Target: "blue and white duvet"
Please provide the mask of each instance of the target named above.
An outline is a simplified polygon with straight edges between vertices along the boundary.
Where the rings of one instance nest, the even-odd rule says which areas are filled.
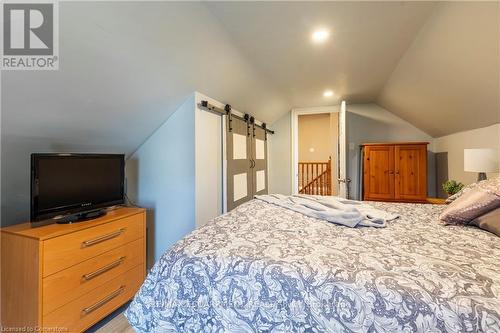
[[[125,314],[133,328],[139,332],[434,332],[500,332],[500,241],[498,237],[485,231],[468,227],[444,226],[436,222],[442,206],[410,204],[372,203],[376,207],[401,215],[401,219],[389,222],[387,228],[350,228],[339,226],[257,200],[253,200],[195,230],[163,255],[155,265]]]

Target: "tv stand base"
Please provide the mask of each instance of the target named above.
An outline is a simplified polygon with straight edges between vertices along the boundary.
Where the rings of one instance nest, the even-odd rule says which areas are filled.
[[[80,222],[88,220],[93,219],[106,215],[106,209],[100,209],[98,210],[76,214],[65,217],[57,221],[58,224],[68,224]]]

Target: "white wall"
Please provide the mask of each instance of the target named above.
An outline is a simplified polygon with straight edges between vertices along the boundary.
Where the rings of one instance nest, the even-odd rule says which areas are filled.
[[[292,192],[292,180],[291,161],[292,157],[291,134],[291,112],[288,112],[277,121],[270,125],[270,129],[274,130],[276,134],[268,135],[269,167],[269,193],[278,193],[290,195]]]
[[[221,214],[223,207],[223,189],[222,185],[223,171],[222,164],[223,159],[222,152],[223,148],[222,135],[222,116],[202,110],[198,106],[202,100],[207,100],[211,104],[223,108],[223,104],[204,95],[199,93],[195,93],[196,110],[195,115],[195,200],[196,211],[195,215],[197,227],[202,225],[211,219]]]
[[[127,161],[127,193],[130,199],[137,204],[148,209],[148,261],[150,265],[156,260],[173,244],[196,227],[201,226],[213,218],[221,214],[223,210],[223,157],[222,119],[220,115],[201,110],[197,105],[203,100],[207,100],[210,104],[223,108],[224,104],[200,93],[195,92],[180,106],[172,116],[149,137]]]
[[[127,161],[127,192],[130,198],[141,207],[147,208],[148,242],[148,258],[149,266],[163,254],[174,243],[195,228],[195,115],[194,108],[195,98],[194,93],[172,114],[168,120],[151,135]]]
[[[441,137],[435,139],[434,144],[435,152],[448,152],[448,172],[449,178],[468,184],[475,182],[477,179],[477,173],[465,172],[463,169],[463,150],[467,148],[493,148],[500,149],[500,123],[491,126],[462,132],[457,133]],[[496,174],[491,174],[487,176],[493,176]]]
[[[360,144],[372,142],[420,141],[426,141],[432,143],[433,138],[429,135],[385,109],[375,104],[347,104],[347,118],[348,164],[348,177],[351,178],[350,191],[350,197],[356,199],[360,199],[359,186],[359,174]],[[427,148],[432,152],[432,144]],[[429,176],[432,184],[432,172]],[[433,185],[431,190],[435,188]]]

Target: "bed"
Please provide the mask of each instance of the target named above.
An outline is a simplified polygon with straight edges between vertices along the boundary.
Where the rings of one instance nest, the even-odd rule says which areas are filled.
[[[427,204],[371,203],[375,207],[401,215],[399,219],[388,223],[386,228],[348,228],[310,217],[260,200],[254,199],[229,213],[216,218],[181,240],[159,259],[125,313],[131,325],[139,332],[443,332],[500,332],[500,237],[473,227],[442,226],[436,219],[444,206]]]

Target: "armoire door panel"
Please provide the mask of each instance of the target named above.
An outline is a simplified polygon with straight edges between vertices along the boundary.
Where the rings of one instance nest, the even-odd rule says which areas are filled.
[[[369,200],[394,199],[394,146],[370,146],[365,148],[364,173],[364,194],[365,200]]]
[[[395,198],[402,200],[425,200],[427,192],[427,151],[426,146],[418,145],[402,145],[400,146],[395,146]]]

